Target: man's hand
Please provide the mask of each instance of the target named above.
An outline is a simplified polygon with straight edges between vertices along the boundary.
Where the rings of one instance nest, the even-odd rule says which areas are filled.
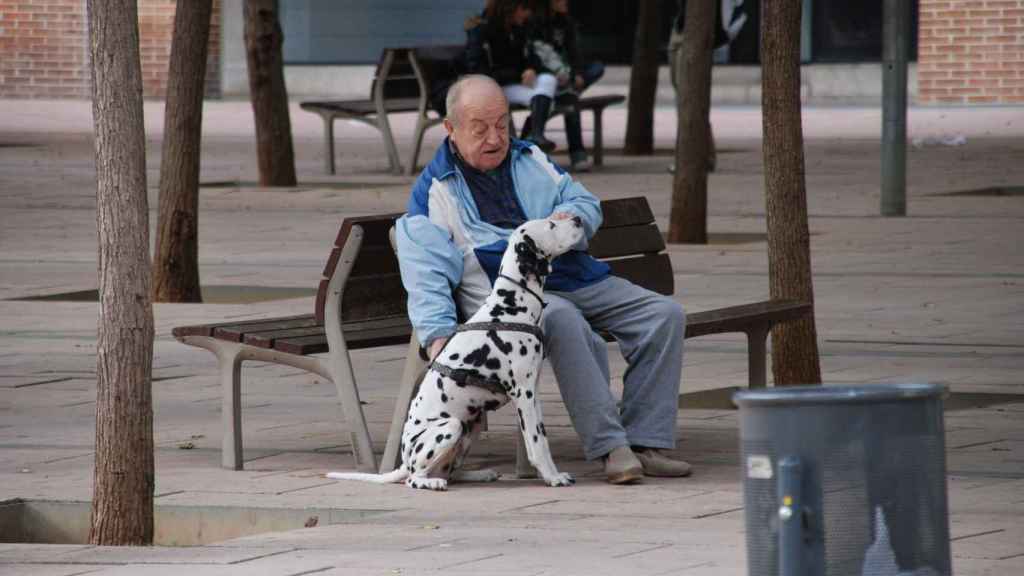
[[[537,78],[537,74],[535,70],[531,68],[527,68],[529,69],[524,70],[521,76],[521,83],[526,86],[532,88],[535,83]]]
[[[579,91],[583,89],[585,82],[584,83],[584,78],[582,76],[577,74],[575,77],[574,85],[576,90]]]
[[[550,219],[555,220],[560,220],[571,219],[576,215],[570,213],[564,212],[556,212],[551,214]]]
[[[431,342],[428,349],[428,355],[431,361],[433,361],[443,348],[448,341],[448,337],[439,337]]]

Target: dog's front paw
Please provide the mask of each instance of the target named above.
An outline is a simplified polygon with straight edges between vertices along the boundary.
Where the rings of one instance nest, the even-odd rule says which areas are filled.
[[[570,473],[558,473],[544,480],[550,486],[555,487],[570,486],[575,484],[575,479]]]
[[[406,485],[412,488],[439,491],[446,491],[448,488],[447,480],[442,478],[427,478],[412,476],[406,480]]]

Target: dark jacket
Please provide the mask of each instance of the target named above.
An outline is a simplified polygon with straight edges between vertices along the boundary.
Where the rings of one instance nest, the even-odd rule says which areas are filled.
[[[577,41],[576,23],[566,15],[557,13],[550,17],[535,19],[531,24],[529,34],[529,48],[532,60],[538,62],[541,68],[537,72],[548,72],[557,76],[563,74],[571,78],[582,72],[584,63]]]
[[[467,41],[466,60],[470,72],[490,75],[500,85],[519,84],[523,73],[527,68],[538,68],[537,63],[531,59],[527,49],[527,36],[525,28],[517,27],[507,30],[500,24],[483,19],[479,25],[467,31]]]

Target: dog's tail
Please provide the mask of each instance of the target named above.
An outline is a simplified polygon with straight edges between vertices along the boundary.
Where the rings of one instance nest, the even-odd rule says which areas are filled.
[[[399,468],[390,472],[381,474],[348,472],[330,472],[326,474],[326,478],[346,480],[354,480],[381,484],[396,483],[403,482],[408,476],[408,471],[403,468]]]

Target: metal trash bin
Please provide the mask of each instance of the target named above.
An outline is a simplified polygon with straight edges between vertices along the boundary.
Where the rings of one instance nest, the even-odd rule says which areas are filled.
[[[927,576],[951,574],[942,399],[945,387],[925,384],[862,386],[805,386],[739,391],[733,397],[740,410],[741,467],[744,479],[748,573],[752,576],[826,575],[831,576]]]

